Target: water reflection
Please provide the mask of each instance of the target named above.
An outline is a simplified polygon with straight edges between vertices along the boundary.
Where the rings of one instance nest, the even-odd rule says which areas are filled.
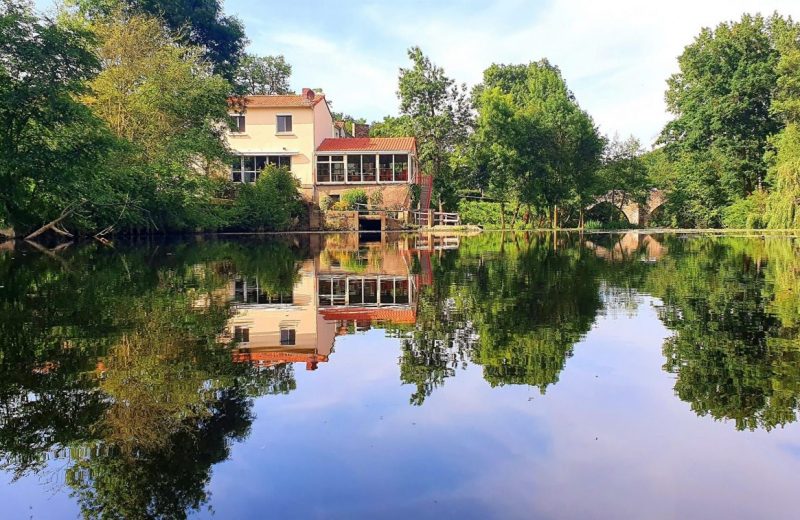
[[[252,408],[257,397],[298,391],[297,368],[332,372],[341,339],[377,330],[388,340],[373,347],[398,360],[398,377],[411,405],[428,406],[427,399],[448,392],[444,385],[474,366],[487,387],[520,386],[546,396],[569,370],[571,359],[600,317],[617,313],[634,317],[652,296],[660,320],[672,333],[662,345],[663,370],[674,376],[674,393],[699,416],[725,422],[728,429],[770,430],[796,421],[800,397],[800,246],[793,238],[684,237],[641,234],[606,235],[489,233],[473,237],[447,237],[434,235],[380,236],[378,241],[360,241],[358,235],[306,235],[276,239],[223,240],[74,246],[49,255],[18,245],[0,250],[0,469],[18,478],[57,471],[86,516],[182,517],[208,505],[212,466],[229,458],[232,446],[246,439],[257,419]]]

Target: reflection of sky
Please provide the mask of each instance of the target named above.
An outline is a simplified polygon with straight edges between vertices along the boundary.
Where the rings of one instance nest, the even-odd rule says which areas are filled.
[[[231,459],[214,467],[210,485],[212,510],[217,518],[393,517],[397,518],[484,517],[507,518],[796,518],[795,493],[800,466],[800,428],[797,423],[771,432],[736,432],[733,424],[698,417],[672,393],[673,376],[662,371],[661,344],[667,333],[647,298],[634,317],[601,318],[569,358],[557,384],[550,386],[543,397],[537,389],[517,386],[490,388],[477,365],[459,371],[417,408],[407,404],[414,387],[399,384],[399,339],[384,339],[382,331],[338,338],[331,360],[312,373],[296,365],[297,390],[288,395],[259,398],[254,408],[257,418],[246,441],[232,445]],[[0,488],[0,498],[9,517],[73,517],[78,513],[71,501],[32,478]]]
[[[278,517],[523,517],[632,517],[645,518],[734,517],[795,517],[794,493],[800,460],[787,454],[800,446],[797,424],[771,432],[736,432],[733,424],[698,417],[672,393],[672,376],[662,371],[661,344],[667,333],[648,300],[634,318],[601,318],[569,360],[559,382],[543,396],[529,387],[491,387],[482,379],[480,366],[458,372],[418,408],[407,405],[413,387],[398,384],[398,340],[383,340],[381,331],[340,338],[330,362],[313,373],[298,371],[298,390],[287,396],[263,398],[256,405],[258,419],[248,440],[233,447],[232,459],[216,467],[211,485],[215,513],[222,518],[258,516],[268,511]]]

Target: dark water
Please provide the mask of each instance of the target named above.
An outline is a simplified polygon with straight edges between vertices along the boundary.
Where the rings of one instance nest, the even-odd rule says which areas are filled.
[[[0,513],[3,518],[143,517],[292,518],[798,518],[796,498],[800,477],[800,242],[792,237],[749,238],[651,235],[486,234],[470,238],[390,237],[364,243],[352,235],[117,243],[112,247],[91,243],[43,252],[21,243],[0,253]]]

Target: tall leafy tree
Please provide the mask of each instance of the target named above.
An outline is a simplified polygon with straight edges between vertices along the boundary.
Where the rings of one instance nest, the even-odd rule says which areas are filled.
[[[98,50],[103,70],[90,82],[91,92],[82,99],[128,145],[119,151],[117,159],[107,171],[108,177],[113,178],[118,201],[132,201],[130,210],[122,215],[121,227],[148,227],[151,223],[160,228],[180,229],[203,223],[214,225],[204,217],[211,188],[210,179],[202,174],[226,157],[220,121],[227,119],[228,82],[213,72],[203,59],[201,49],[178,44],[156,18],[118,11],[111,16],[95,19],[91,25],[100,43]]]
[[[419,47],[413,47],[407,51],[412,67],[400,69],[398,94],[400,101],[400,114],[408,120],[410,133],[417,138],[418,153],[423,171],[434,176],[434,188],[439,197],[440,203],[451,202],[454,194],[450,165],[450,156],[458,145],[464,143],[469,135],[472,122],[471,109],[465,84],[459,85],[452,79],[446,75],[444,69],[432,63]]]
[[[97,73],[100,64],[92,51],[93,35],[85,29],[61,26],[48,19],[40,19],[34,15],[28,2],[12,0],[0,3],[0,186],[0,220],[5,220],[23,233],[55,218],[84,199],[98,175],[96,165],[112,143],[111,137],[102,124],[76,97],[86,93],[86,82]]]
[[[642,203],[646,201],[649,192],[650,182],[647,166],[643,160],[644,151],[639,140],[632,136],[623,140],[616,134],[607,144],[603,155],[602,166],[598,171],[595,178],[594,191],[596,195],[602,195],[611,194],[614,205],[619,209],[631,202]]]
[[[672,160],[677,163],[679,177],[672,195],[672,204],[684,225],[716,226],[720,224],[724,207],[749,195],[763,186],[766,175],[766,166],[763,160],[768,137],[779,129],[779,124],[770,109],[777,76],[776,67],[779,57],[775,42],[774,28],[781,19],[776,15],[769,20],[759,16],[744,15],[738,22],[720,24],[714,29],[704,28],[679,58],[680,72],[669,78],[666,99],[668,109],[675,117],[663,130],[661,138]]]
[[[768,161],[771,166],[769,177],[772,190],[767,202],[767,225],[772,228],[793,229],[800,228],[800,27],[790,23],[783,23],[778,26],[778,48],[782,54],[777,66],[777,89],[772,108],[777,117],[785,124],[784,129],[773,138],[774,151],[768,153]]]
[[[247,40],[243,24],[236,17],[224,15],[222,0],[193,0],[189,2],[166,0],[122,0],[135,10],[162,18],[166,24],[184,43],[199,47],[204,50],[204,56],[213,63],[214,71],[232,81]]]
[[[489,183],[496,195],[546,211],[555,227],[560,224],[558,209],[578,209],[590,194],[593,176],[598,166],[604,143],[589,115],[580,108],[557,67],[544,60],[523,65],[493,65],[484,72],[484,82],[474,90],[479,115],[476,136],[483,151],[478,157],[482,163],[489,165],[490,177]]]
[[[292,67],[282,55],[272,56],[259,56],[252,54],[245,54],[239,63],[234,80],[235,89],[239,95],[265,95],[290,94],[289,80],[291,76]]]

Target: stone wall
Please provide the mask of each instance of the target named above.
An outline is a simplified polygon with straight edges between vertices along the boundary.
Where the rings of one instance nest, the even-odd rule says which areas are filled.
[[[323,213],[322,214],[322,228],[326,230],[351,231],[357,231],[359,228],[358,211],[328,211]]]
[[[383,202],[380,206],[384,209],[401,210],[410,209],[411,199],[410,184],[383,184],[363,185],[352,184],[348,185],[317,185],[317,204],[324,196],[341,196],[345,192],[355,189],[362,189],[370,196],[377,191],[381,191]]]

